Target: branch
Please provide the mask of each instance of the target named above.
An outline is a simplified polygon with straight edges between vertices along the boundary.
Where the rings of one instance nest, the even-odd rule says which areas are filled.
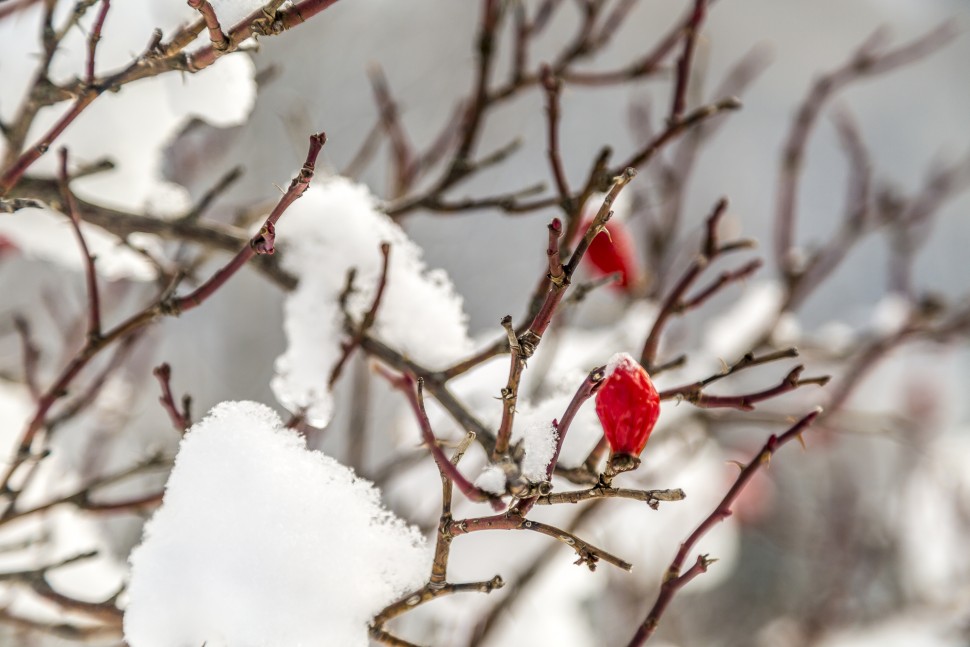
[[[532,520],[528,520],[521,516],[510,512],[502,515],[461,520],[452,523],[450,530],[455,537],[472,532],[487,530],[525,530],[535,532],[549,536],[565,544],[574,550],[578,556],[577,564],[585,564],[591,571],[595,569],[598,561],[602,560],[626,571],[633,569],[631,564],[613,555],[586,542],[570,532]]]
[[[101,34],[107,13],[110,7],[110,0],[101,0],[101,7],[95,21],[88,39],[88,55],[86,69],[86,82],[89,84],[93,83],[95,76],[95,64],[97,45],[101,38]]]
[[[327,385],[332,389],[341,373],[343,368],[355,349],[360,346],[361,341],[373,325],[387,284],[389,263],[389,256],[391,247],[389,243],[383,242],[380,248],[382,256],[382,267],[380,276],[372,303],[359,325],[355,325],[349,313],[345,311],[346,324],[352,334],[351,339],[343,344],[342,355],[332,370]],[[350,283],[347,290],[352,289]]]
[[[711,261],[723,254],[750,247],[751,241],[742,240],[722,245],[718,242],[717,229],[721,218],[726,211],[728,204],[726,198],[721,198],[705,222],[706,234],[701,246],[701,253],[689,266],[679,281],[664,300],[644,344],[639,362],[653,375],[659,373],[659,366],[656,362],[661,334],[669,318],[676,314],[681,314],[694,307],[698,306],[722,287],[733,281],[746,277],[760,266],[760,261],[756,264],[750,263],[734,272],[724,274],[710,286],[691,299],[685,301],[685,295]]]
[[[165,306],[172,310],[174,314],[179,314],[200,305],[213,294],[255,255],[274,254],[275,226],[286,209],[304,193],[313,177],[316,160],[326,141],[326,136],[323,132],[310,136],[310,144],[305,163],[275,207],[269,215],[260,231],[252,238],[247,246],[240,250],[231,261],[190,294],[172,300]]]
[[[515,345],[510,344],[511,356],[509,375],[506,387],[502,391],[502,417],[492,454],[494,460],[507,453],[517,404],[519,381],[528,359],[532,357],[571,282],[571,278],[592,241],[604,228],[612,213],[610,208],[622,189],[635,177],[637,171],[629,168],[614,178],[612,187],[604,199],[602,206],[569,260],[562,268],[562,277],[551,278],[555,275],[551,271],[544,299],[525,333],[519,336]],[[511,326],[511,317],[502,322],[508,330]]]
[[[189,413],[189,407],[191,400],[189,396],[183,397],[183,407],[181,411],[176,404],[171,389],[171,368],[168,363],[164,363],[153,369],[153,374],[159,382],[162,392],[159,401],[168,414],[173,425],[178,433],[183,434],[191,425],[191,419]]]
[[[640,490],[606,487],[598,485],[589,489],[554,493],[537,497],[536,504],[541,505],[552,505],[566,503],[573,504],[590,500],[609,498],[619,498],[630,499],[645,502],[653,509],[657,509],[660,502],[682,501],[686,496],[683,490],[679,489],[647,490]]]
[[[693,9],[682,40],[683,46],[681,55],[678,59],[676,67],[675,88],[673,94],[672,104],[668,123],[673,124],[681,120],[686,106],[686,95],[690,76],[692,59],[698,34],[706,15],[708,0],[694,0]]]
[[[67,207],[68,214],[74,233],[83,256],[88,296],[88,310],[89,322],[87,334],[89,338],[98,338],[101,334],[101,325],[100,302],[95,265],[95,259],[91,254],[80,227],[80,217],[76,200],[68,185],[69,179],[67,170],[68,152],[66,148],[60,148],[60,172],[59,181],[61,193]],[[108,6],[107,0],[104,1],[103,8]]]
[[[211,4],[206,0],[188,0],[188,5],[200,13],[204,21],[213,48],[217,51],[226,52],[230,46],[230,41],[223,31],[217,16]]]
[[[731,508],[749,481],[762,466],[768,464],[771,457],[781,446],[796,438],[801,439],[802,433],[822,411],[817,409],[800,420],[780,436],[771,435],[755,459],[742,469],[735,482],[715,509],[680,546],[666,573],[657,598],[653,606],[629,643],[627,647],[639,647],[645,643],[655,631],[661,617],[675,594],[692,579],[706,570],[713,561],[706,555],[699,556],[696,562],[687,570],[682,572],[687,557],[698,541],[702,538],[715,526],[732,514]]]
[[[0,481],[0,492],[10,495],[11,499],[5,514],[12,510],[19,492],[11,492],[10,481],[16,471],[30,456],[31,447],[36,436],[47,423],[47,417],[52,406],[67,393],[72,382],[94,357],[116,341],[127,337],[162,316],[175,316],[204,302],[253,256],[261,249],[265,253],[272,253],[272,227],[288,206],[302,194],[312,177],[315,161],[325,141],[323,133],[311,136],[308,153],[304,166],[293,180],[289,188],[269,216],[262,230],[224,267],[200,287],[188,295],[178,298],[164,295],[155,302],[97,337],[89,337],[84,347],[79,351],[38,401],[34,413],[21,435],[16,453]]]
[[[437,466],[443,477],[447,478],[455,484],[464,495],[472,501],[490,503],[497,512],[506,507],[501,498],[478,488],[471,483],[444,454],[432,430],[423,402],[423,390],[424,382],[423,378],[417,377],[416,390],[413,377],[406,372],[398,379],[392,383],[405,394],[419,424],[423,441],[428,447]]]
[[[876,32],[860,46],[849,61],[816,81],[800,107],[790,129],[784,148],[779,173],[778,192],[776,200],[774,253],[777,266],[788,277],[799,274],[793,254],[794,232],[797,214],[797,199],[807,141],[824,106],[835,93],[859,79],[888,72],[932,54],[954,38],[955,32],[951,24],[945,23],[919,38],[895,49],[881,52],[876,51],[883,39],[881,30]]]

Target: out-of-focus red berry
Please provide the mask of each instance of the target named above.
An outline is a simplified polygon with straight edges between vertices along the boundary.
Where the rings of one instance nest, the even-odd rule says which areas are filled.
[[[599,277],[619,272],[621,278],[611,285],[614,289],[625,292],[630,291],[638,279],[640,271],[634,243],[627,227],[621,222],[611,220],[601,232],[593,239],[583,260]],[[585,232],[593,220],[587,220],[580,228],[580,232]]]
[[[596,411],[603,427],[606,438],[614,454],[622,454],[638,457],[644,448],[659,416],[660,408],[659,396],[646,371],[633,357],[626,353],[619,353],[612,358],[607,367],[607,375],[596,396]]]

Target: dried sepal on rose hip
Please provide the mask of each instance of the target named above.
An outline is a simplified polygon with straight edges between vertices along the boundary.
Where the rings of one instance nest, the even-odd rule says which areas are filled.
[[[659,396],[645,369],[629,353],[617,353],[610,360],[606,367],[604,380],[596,395],[596,411],[611,449],[607,473],[615,474],[635,469],[640,465],[639,456],[643,450],[656,423],[660,410]]]

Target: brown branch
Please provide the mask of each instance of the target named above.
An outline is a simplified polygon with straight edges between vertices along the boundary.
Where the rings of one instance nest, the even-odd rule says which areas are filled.
[[[697,308],[728,284],[745,280],[755,273],[762,267],[763,263],[762,259],[754,259],[734,270],[723,272],[707,286],[694,295],[688,297],[677,307],[681,312]]]
[[[254,35],[263,36],[278,35],[291,28],[303,23],[333,5],[338,0],[302,0],[281,11],[271,9],[267,12],[265,7],[256,10],[231,29],[228,34],[228,44],[221,49],[212,44],[186,56],[188,71],[195,72],[210,66],[219,57],[236,50],[239,45]],[[269,2],[268,6],[278,5],[278,2]]]
[[[462,592],[479,592],[487,594],[504,586],[504,580],[497,574],[490,580],[478,582],[459,583],[455,584],[447,583],[437,588],[430,584],[383,609],[374,619],[372,626],[379,628],[386,622],[407,612],[423,604],[440,597]]]
[[[379,65],[373,64],[368,70],[368,74],[375,97],[383,129],[391,145],[391,154],[393,162],[393,183],[390,195],[391,199],[399,197],[407,191],[413,181],[416,168],[414,154],[410,143],[400,120],[398,106],[391,95],[387,81]]]
[[[578,557],[577,564],[585,564],[591,570],[595,570],[597,563],[601,560],[627,571],[633,569],[631,564],[581,539],[572,533],[553,526],[527,519],[511,511],[510,513],[486,517],[466,519],[453,522],[450,528],[452,535],[458,536],[472,532],[488,530],[523,530],[535,532],[549,536],[565,544],[574,550]]]
[[[802,418],[780,436],[771,435],[755,459],[742,469],[735,482],[715,509],[680,546],[678,551],[667,570],[656,601],[630,641],[627,647],[639,647],[645,643],[655,631],[662,615],[676,593],[694,577],[705,571],[712,562],[707,555],[700,555],[695,564],[683,572],[684,564],[691,550],[711,529],[732,514],[732,507],[747,484],[754,475],[763,465],[767,465],[772,455],[782,446],[792,440],[801,437],[802,433],[815,419],[821,411],[816,410]]]
[[[157,493],[113,503],[96,502],[92,498],[95,491],[122,481],[134,475],[153,469],[171,467],[171,461],[160,455],[155,455],[121,471],[97,478],[69,494],[57,497],[21,511],[11,506],[0,520],[0,525],[41,513],[61,505],[71,505],[81,509],[96,512],[114,512],[137,509],[151,504]]]
[[[857,124],[847,108],[843,107],[833,113],[833,121],[843,149],[848,157],[850,168],[847,180],[847,193],[845,201],[843,221],[840,229],[825,245],[810,257],[803,272],[789,276],[786,298],[782,311],[796,310],[814,290],[818,288],[839,266],[854,245],[872,224],[869,215],[872,210],[872,164]]]
[[[472,414],[450,391],[443,376],[416,363],[370,335],[366,335],[361,341],[361,349],[399,372],[412,375],[423,380],[425,386],[441,405],[464,430],[474,432],[479,443],[489,452],[494,442],[494,437],[491,431]]]
[[[660,502],[669,502],[683,500],[686,496],[682,489],[646,490],[640,490],[606,487],[599,485],[589,489],[554,493],[537,497],[536,504],[541,505],[552,505],[565,503],[574,504],[590,500],[609,498],[622,498],[646,502],[652,509],[657,509]]]

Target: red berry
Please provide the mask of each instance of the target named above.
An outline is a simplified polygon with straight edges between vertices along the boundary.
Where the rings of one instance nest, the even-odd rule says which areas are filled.
[[[596,395],[596,410],[613,453],[638,457],[644,448],[659,416],[660,408],[659,396],[646,371],[633,357],[626,353],[618,353],[609,361],[605,379]]]
[[[603,230],[592,241],[584,258],[597,275],[603,276],[615,273],[620,273],[620,280],[613,284],[614,289],[622,291],[630,291],[640,273],[634,244],[627,228],[622,222],[610,221]],[[589,220],[582,225],[579,231],[585,231],[593,221]]]

